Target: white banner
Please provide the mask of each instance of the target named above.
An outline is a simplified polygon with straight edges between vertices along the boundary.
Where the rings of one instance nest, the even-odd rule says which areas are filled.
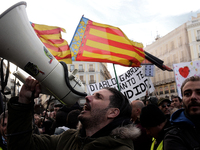
[[[135,100],[141,97],[146,95],[146,91],[149,90],[149,93],[152,93],[154,91],[154,87],[152,83],[150,78],[145,77],[144,74],[143,67],[133,67],[125,73],[119,76],[118,75],[118,80],[120,87],[122,93],[131,101]],[[93,84],[87,85],[88,91],[89,89],[90,94],[92,94],[97,91],[105,87],[113,87],[117,89],[119,88],[117,86],[117,82],[115,78],[111,78],[113,79],[105,80],[105,81]]]
[[[173,64],[173,68],[175,76],[176,86],[177,84],[177,90],[179,97],[183,98],[182,97],[181,92],[181,86],[184,80],[192,76],[200,76],[200,61],[194,61],[190,62],[186,62],[177,64]]]

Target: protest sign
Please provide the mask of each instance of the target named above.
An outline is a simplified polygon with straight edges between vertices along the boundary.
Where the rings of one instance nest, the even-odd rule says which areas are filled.
[[[142,67],[133,67],[125,73],[119,76],[118,75],[118,80],[121,92],[131,101],[135,100],[141,97],[146,95],[146,91],[149,90],[149,93],[152,93],[154,91],[154,87],[151,81],[151,79],[144,76],[144,72]],[[111,78],[113,79],[105,80],[105,81],[93,84],[87,85],[88,91],[89,89],[90,94],[92,94],[97,91],[105,87],[112,87],[118,89],[118,87],[117,82],[115,78]]]
[[[200,76],[200,61],[194,61],[190,62],[186,62],[177,64],[173,64],[173,68],[175,76],[175,79],[177,87],[177,92],[180,98],[181,96],[182,98],[181,93],[181,86],[184,80],[192,76]]]

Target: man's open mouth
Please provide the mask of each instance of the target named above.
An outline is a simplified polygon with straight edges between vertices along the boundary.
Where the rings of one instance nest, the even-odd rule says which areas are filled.
[[[83,108],[84,111],[89,111],[91,109],[90,105],[86,103]]]

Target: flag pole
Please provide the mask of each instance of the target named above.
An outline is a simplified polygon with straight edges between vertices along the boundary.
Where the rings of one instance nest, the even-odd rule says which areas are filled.
[[[115,65],[113,63],[114,73],[115,71],[115,76],[118,88],[119,91],[121,91],[118,80],[115,68]]]

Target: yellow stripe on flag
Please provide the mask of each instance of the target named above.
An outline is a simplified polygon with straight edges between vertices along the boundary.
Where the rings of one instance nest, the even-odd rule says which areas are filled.
[[[98,30],[91,28],[89,34],[93,35],[106,39],[122,43],[126,44],[131,45],[130,41],[126,39],[123,37],[109,33]]]
[[[142,56],[138,55],[138,53],[136,53],[136,52],[124,49],[123,49],[116,47],[101,43],[90,40],[87,40],[86,45],[92,47],[103,50],[110,52],[112,52],[125,55],[134,57],[137,58]]]
[[[47,49],[50,51],[52,55],[60,57],[64,57],[72,53],[69,51],[56,52],[53,50],[49,48]]]
[[[39,35],[42,37],[46,39],[60,39],[60,35],[61,37],[60,32],[59,34],[55,34],[47,35]]]
[[[50,26],[37,24],[36,24],[34,24],[34,29],[42,31],[56,29],[61,27],[54,26]],[[61,28],[63,32],[67,33],[65,32],[67,31],[63,28]]]
[[[109,28],[113,29],[120,30],[118,27],[110,26],[112,25],[103,24],[95,22],[92,22],[93,25],[105,28]]]
[[[83,51],[83,56],[92,58],[105,59],[112,61],[119,62],[124,65],[130,64],[130,61],[126,59],[123,58],[110,55],[106,55],[91,53],[93,52]],[[137,65],[134,63],[132,63],[132,65]]]
[[[64,42],[60,44],[54,44],[47,40],[43,38],[40,38],[40,40],[44,43],[46,43],[56,47],[60,47],[66,45],[68,45],[68,42],[64,40]]]

